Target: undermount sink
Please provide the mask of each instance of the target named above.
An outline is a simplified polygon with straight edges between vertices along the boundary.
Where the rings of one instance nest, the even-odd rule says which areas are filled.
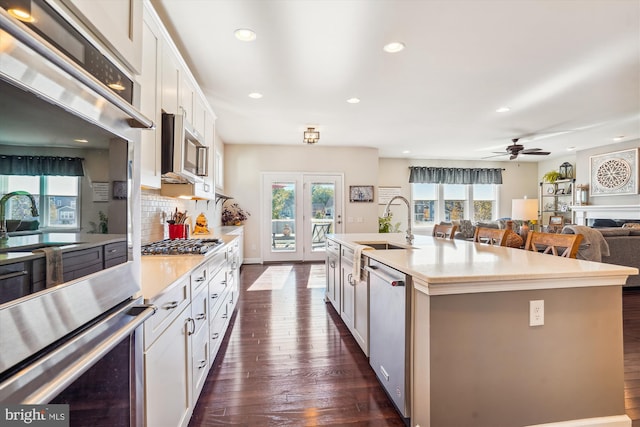
[[[409,249],[413,248],[409,246],[401,246],[403,245],[387,242],[353,242],[355,243],[368,246],[378,250],[393,250],[398,249],[402,250]]]

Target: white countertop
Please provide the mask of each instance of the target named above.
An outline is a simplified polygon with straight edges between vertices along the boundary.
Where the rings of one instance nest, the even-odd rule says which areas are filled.
[[[560,287],[570,287],[623,285],[628,275],[638,274],[638,269],[634,268],[574,259],[570,259],[513,248],[492,246],[461,240],[435,239],[429,236],[417,236],[410,250],[368,250],[362,251],[366,256],[386,264],[426,283],[428,288],[422,290],[431,294],[440,294],[553,288]],[[362,242],[391,242],[406,246],[405,233],[358,233],[356,234],[335,234],[329,236],[332,240],[352,248]]]
[[[143,255],[141,258],[141,287],[142,295],[147,303],[151,302],[163,293],[167,291],[185,275],[190,273],[194,269],[221,251],[224,251],[227,244],[239,236],[231,235],[210,235],[201,234],[192,236],[193,239],[206,238],[219,238],[225,243],[204,255]]]

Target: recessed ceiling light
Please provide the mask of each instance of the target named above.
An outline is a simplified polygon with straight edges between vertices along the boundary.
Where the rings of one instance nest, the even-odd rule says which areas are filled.
[[[497,111],[495,112],[502,113],[510,111],[510,109],[509,107],[504,106],[502,107],[501,107],[495,110]]]
[[[352,104],[356,104],[360,102],[360,99],[356,97],[354,97],[347,99],[346,102]]]
[[[120,82],[116,82],[114,83],[109,83],[108,86],[110,88],[117,91],[124,91],[125,89],[124,85]]]
[[[569,146],[571,147],[567,147],[567,151],[572,151],[576,150],[576,147],[574,146]]]
[[[263,95],[261,93],[257,92],[253,92],[248,95],[248,96],[253,99],[259,99],[263,97]]]
[[[624,139],[625,137],[624,135],[620,135],[615,137],[614,136],[613,141],[620,141]]]
[[[390,42],[383,47],[383,50],[388,53],[397,53],[405,49],[405,44],[401,42]]]
[[[253,30],[242,28],[234,31],[234,34],[237,39],[241,41],[247,42],[254,41],[256,38],[256,34]]]
[[[7,12],[12,16],[21,21],[30,23],[35,21],[34,17],[32,16],[28,10],[26,10],[18,8],[10,8]]]
[[[90,142],[86,139],[75,139],[72,141],[79,143],[87,143]]]
[[[401,152],[403,153],[401,154],[408,154],[412,152],[409,150],[405,150]]]

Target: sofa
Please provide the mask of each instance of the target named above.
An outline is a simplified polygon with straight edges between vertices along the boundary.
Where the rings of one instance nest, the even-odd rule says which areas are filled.
[[[609,248],[609,256],[602,256],[602,262],[632,267],[640,269],[640,228],[625,228],[618,227],[614,228],[598,228],[597,230],[601,232]],[[640,286],[640,275],[628,276],[626,286]]]
[[[584,238],[578,251],[577,258],[606,263],[634,267],[640,269],[640,224],[625,224],[624,226],[602,227],[591,227],[576,225],[567,225],[562,229],[562,233],[577,234],[582,234]],[[628,276],[626,286],[640,286],[640,275]]]

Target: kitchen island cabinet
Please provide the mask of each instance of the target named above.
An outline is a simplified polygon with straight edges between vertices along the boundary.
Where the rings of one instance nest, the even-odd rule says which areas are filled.
[[[559,257],[504,247],[495,247],[464,241],[447,240],[418,236],[411,246],[406,245],[403,234],[344,234],[329,236],[336,243],[349,248],[363,242],[392,242],[409,248],[404,250],[366,250],[366,256],[410,276],[409,308],[410,330],[406,341],[411,426],[471,425],[476,426],[516,425],[527,426],[542,424],[552,426],[566,421],[568,425],[613,426],[631,426],[631,421],[625,414],[624,402],[622,328],[622,287],[628,275],[637,274],[638,269]],[[530,326],[530,301],[544,301],[544,325]]]

